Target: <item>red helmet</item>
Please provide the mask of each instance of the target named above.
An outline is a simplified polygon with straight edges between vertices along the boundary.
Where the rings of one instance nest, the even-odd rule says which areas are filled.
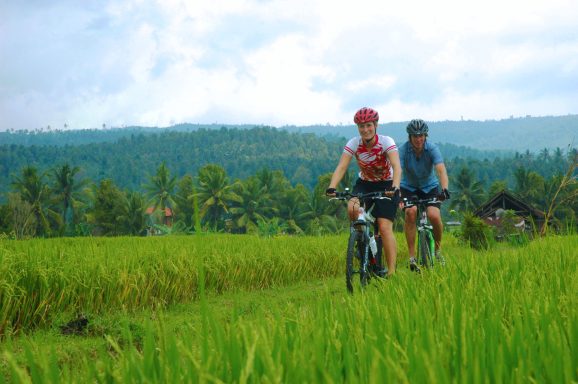
[[[379,116],[378,112],[371,108],[365,107],[364,107],[359,110],[355,113],[354,120],[355,124],[360,124],[370,122],[378,122],[379,118]]]

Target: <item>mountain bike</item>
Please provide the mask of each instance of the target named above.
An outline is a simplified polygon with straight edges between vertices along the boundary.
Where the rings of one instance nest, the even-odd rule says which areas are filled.
[[[355,289],[355,275],[359,273],[359,290],[364,288],[370,281],[374,277],[383,277],[387,274],[387,270],[382,267],[382,244],[381,237],[373,235],[379,233],[377,226],[376,219],[371,215],[374,205],[367,208],[368,203],[372,200],[385,199],[392,200],[382,192],[362,193],[352,194],[347,187],[344,192],[336,192],[335,196],[329,200],[341,200],[348,201],[352,198],[357,198],[360,203],[358,219],[350,223],[350,235],[348,241],[346,260],[346,285],[347,289],[351,294]],[[371,244],[375,241],[375,245]]]
[[[403,203],[406,208],[417,206],[418,211],[416,223],[417,231],[417,243],[418,263],[426,268],[434,268],[435,250],[435,242],[433,232],[433,226],[431,225],[427,216],[427,207],[429,204],[442,203],[436,196],[431,198],[424,199],[414,198],[403,198]]]

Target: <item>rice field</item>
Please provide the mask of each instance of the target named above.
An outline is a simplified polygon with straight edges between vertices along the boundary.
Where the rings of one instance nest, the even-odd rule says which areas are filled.
[[[578,382],[578,309],[577,236],[544,238],[520,247],[503,246],[483,253],[462,247],[448,235],[445,250],[447,267],[414,275],[405,268],[404,241],[399,237],[399,273],[391,280],[375,282],[362,293],[348,295],[343,276],[346,236],[264,238],[245,236],[209,235],[158,238],[70,239],[16,241],[0,240],[0,369],[0,382],[68,383],[100,382],[123,383],[189,382],[230,383],[343,383],[422,382],[515,383],[519,382],[562,383]],[[67,336],[59,334],[59,324],[81,313],[92,321],[81,335]]]

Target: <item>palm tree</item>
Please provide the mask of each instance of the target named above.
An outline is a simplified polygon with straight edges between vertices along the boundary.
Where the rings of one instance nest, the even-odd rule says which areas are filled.
[[[336,215],[334,207],[328,205],[326,199],[323,197],[313,194],[307,206],[308,211],[305,217],[309,218],[307,232],[312,235],[317,235],[337,233],[343,230],[349,225],[349,221],[345,218],[340,217]]]
[[[225,171],[221,166],[213,164],[208,164],[199,170],[198,175],[199,186],[196,195],[199,200],[201,215],[210,226],[214,228],[219,228],[219,224],[223,224],[221,219],[223,218],[224,214],[228,214],[232,202],[241,200],[233,191]]]
[[[71,230],[70,226],[74,219],[75,215],[75,208],[83,203],[80,196],[80,191],[89,182],[86,179],[78,181],[74,180],[76,175],[80,170],[79,166],[71,168],[68,164],[64,164],[64,165],[52,171],[53,184],[52,187],[55,202],[59,209],[62,221],[64,225],[64,232],[67,234],[71,234]]]
[[[308,219],[307,218],[311,216],[308,210],[308,203],[311,198],[309,191],[301,183],[294,188],[287,189],[281,196],[279,200],[279,214],[281,218],[286,224],[288,230],[293,233],[304,233]]]
[[[341,231],[349,226],[349,221],[346,217],[345,213],[346,209],[344,204],[340,204],[329,201],[325,195],[325,191],[330,181],[332,175],[330,173],[318,176],[318,182],[308,203],[307,208],[308,210],[307,215],[309,222],[307,233],[319,235],[319,234],[334,233]]]
[[[238,200],[233,201],[229,211],[233,215],[233,219],[237,227],[247,232],[253,232],[257,230],[259,221],[264,221],[269,217],[271,217],[279,211],[272,205],[271,196],[267,191],[267,186],[264,186],[257,177],[252,177],[243,182],[239,182],[234,185],[233,189],[234,193],[238,196]]]
[[[550,158],[550,153],[548,149],[549,148],[543,148],[539,153],[539,159],[542,161],[548,161]]]
[[[90,224],[94,225],[96,234],[114,236],[123,234],[123,228],[118,218],[123,214],[122,202],[125,200],[124,194],[114,183],[111,179],[102,179],[98,185],[94,185],[94,205],[91,210],[86,216]]]
[[[32,205],[27,202],[22,200],[19,193],[8,193],[8,204],[2,207],[4,217],[9,217],[9,222],[8,227],[5,232],[8,233],[13,229],[16,239],[21,239],[34,236],[36,232],[37,224]]]
[[[468,167],[463,167],[455,179],[454,185],[458,192],[450,201],[450,208],[465,212],[471,212],[482,203],[484,196],[484,191],[482,183],[475,179],[473,172]]]
[[[578,155],[575,154],[573,161],[564,175],[560,174],[552,176],[551,179],[545,182],[545,198],[544,205],[546,214],[545,223],[541,230],[541,234],[547,234],[549,222],[551,218],[556,216],[556,211],[559,210],[558,215],[566,220],[574,222],[576,215],[576,207],[578,204],[578,178],[576,175],[576,170],[578,167]]]
[[[158,167],[155,175],[151,177],[149,184],[145,185],[146,196],[149,200],[148,204],[152,204],[154,210],[160,209],[164,213],[168,207],[173,212],[176,206],[174,198],[174,192],[177,181],[177,177],[171,177],[169,171],[164,162]]]
[[[282,171],[271,171],[267,168],[263,168],[255,174],[255,177],[262,187],[264,188],[265,192],[269,193],[272,197],[276,196],[291,185],[289,182],[283,175]]]
[[[331,172],[318,176],[318,181],[313,191],[313,200],[317,200],[313,205],[318,205],[323,214],[331,215],[339,217],[343,217],[344,213],[346,210],[346,205],[337,203],[329,201],[325,194],[326,189],[330,182],[332,176]],[[343,185],[344,187],[347,185]]]
[[[32,206],[32,211],[36,219],[37,225],[34,235],[50,235],[51,231],[50,223],[50,219],[58,220],[58,214],[48,208],[50,196],[50,191],[48,187],[44,182],[44,175],[39,175],[37,169],[31,166],[27,166],[22,169],[20,177],[16,176],[12,184],[14,188],[20,195],[21,199]]]
[[[178,207],[178,212],[175,218],[178,221],[182,221],[187,228],[191,228],[194,224],[193,220],[194,214],[194,210],[192,200],[192,196],[194,193],[194,182],[192,176],[187,174],[182,177],[177,184],[177,190],[175,196],[175,200]]]
[[[143,233],[146,228],[146,218],[145,214],[146,208],[146,202],[144,196],[138,192],[127,192],[125,196],[123,193],[122,203],[119,208],[120,213],[117,217],[117,219],[121,224],[123,232],[132,235],[139,235]]]
[[[543,199],[545,186],[543,177],[533,171],[530,171],[522,167],[520,167],[515,170],[514,175],[516,185],[514,191],[523,199],[532,204],[540,204]]]
[[[553,154],[553,158],[556,163],[561,163],[563,160],[564,156],[564,152],[560,147],[556,147]]]

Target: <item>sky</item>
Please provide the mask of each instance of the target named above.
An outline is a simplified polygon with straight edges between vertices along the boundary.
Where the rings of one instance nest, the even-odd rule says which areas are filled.
[[[428,121],[455,120],[497,120],[514,116],[554,116],[578,113],[578,2],[574,0],[435,0],[348,0],[147,0],[26,0],[0,0],[0,130],[79,129],[138,125],[164,127],[182,123],[205,124],[249,124],[274,126],[332,124],[351,124],[355,110],[367,105],[378,110],[382,122],[398,122],[420,117]]]

